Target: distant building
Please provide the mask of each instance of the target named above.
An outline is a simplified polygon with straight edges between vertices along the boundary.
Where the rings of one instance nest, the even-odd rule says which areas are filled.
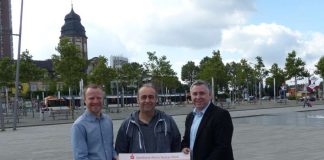
[[[47,76],[52,79],[55,77],[54,69],[53,67],[53,63],[51,59],[46,59],[48,60],[33,60],[33,62],[37,67],[42,68],[46,70],[47,70],[48,74],[49,75],[44,75]]]
[[[61,32],[60,39],[64,38],[65,37],[69,38],[70,42],[71,42],[78,47],[81,53],[80,55],[85,59],[88,60],[87,45],[87,37],[85,33],[85,29],[83,25],[81,23],[81,19],[79,15],[74,12],[73,8],[72,7],[70,13],[66,15],[64,19],[65,21],[64,25],[61,28]],[[55,78],[54,68],[53,67],[53,63],[51,59],[47,59],[49,60],[38,61],[40,60],[34,60],[33,62],[39,67],[47,70],[48,71],[48,75],[47,76],[52,79]],[[44,91],[48,90],[49,86],[48,84],[44,84],[41,82],[31,82],[29,83],[31,91],[35,91],[40,90]],[[63,85],[63,82],[57,82],[57,90],[61,90]],[[96,61],[95,57],[93,60]],[[96,62],[89,63],[92,64]]]
[[[95,57],[91,58],[89,61],[88,59],[88,63],[87,72],[85,73],[90,74],[94,68],[98,63],[98,57]]]
[[[13,57],[13,49],[12,30],[12,23],[11,18],[12,20],[11,13],[11,1],[9,0],[1,0],[0,3],[0,58],[7,56],[8,57],[12,59]]]
[[[81,23],[81,19],[79,15],[74,12],[73,8],[72,8],[69,14],[66,15],[64,21],[65,19],[65,23],[61,28],[61,34],[60,39],[65,38],[63,37],[68,37],[70,41],[80,49],[81,54],[84,59],[88,60],[87,43],[87,37],[85,33],[86,32],[84,27]]]
[[[120,56],[110,56],[110,66],[114,68],[121,68],[122,66],[123,65],[127,63],[128,63],[128,58],[127,58]]]

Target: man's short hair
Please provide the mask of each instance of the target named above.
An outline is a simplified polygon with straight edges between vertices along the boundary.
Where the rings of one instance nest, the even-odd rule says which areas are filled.
[[[94,84],[91,84],[87,85],[85,88],[84,86],[83,94],[84,98],[86,96],[86,92],[88,88],[97,89],[101,89],[99,90],[103,91],[103,89],[100,85]]]
[[[139,88],[137,93],[137,97],[139,97],[139,92],[142,88],[147,87],[147,88],[151,88],[155,91],[155,95],[156,99],[158,96],[157,91],[155,87],[152,83],[146,83],[144,84]]]
[[[206,81],[202,80],[195,80],[197,81],[193,82],[190,88],[190,92],[194,86],[198,86],[202,85],[206,86],[209,91],[211,91],[211,87],[210,86]]]

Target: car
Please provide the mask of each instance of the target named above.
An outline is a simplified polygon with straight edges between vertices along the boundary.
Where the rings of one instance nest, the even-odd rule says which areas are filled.
[[[311,96],[307,96],[301,97],[300,96],[299,101],[304,101],[306,99],[310,101],[315,101],[316,99],[316,97],[312,95]]]
[[[264,96],[260,99],[265,100],[270,100],[272,98],[269,96]]]
[[[256,97],[254,96],[249,96],[249,101],[256,100]]]
[[[310,101],[315,101],[316,99],[317,98],[313,95],[309,95],[311,96],[307,96],[307,99]]]
[[[248,96],[250,97],[246,97],[242,100],[246,101],[249,101],[256,100],[256,97],[254,96]]]

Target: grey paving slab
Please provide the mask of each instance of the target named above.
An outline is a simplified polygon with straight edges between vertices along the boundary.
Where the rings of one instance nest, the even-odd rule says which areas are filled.
[[[279,117],[289,115],[291,119],[297,118],[290,114],[299,111],[304,111],[309,112],[312,110],[320,110],[324,109],[324,105],[318,105],[312,108],[292,107],[278,107],[263,109],[231,110],[234,126],[233,147],[235,159],[240,160],[293,160],[315,160],[324,159],[324,140],[323,136],[324,130],[324,126],[314,126],[286,124],[271,124],[252,121],[245,122],[243,117],[260,119],[267,118],[267,116],[262,117],[262,115],[274,115]],[[3,132],[0,132],[0,160],[61,160],[72,159],[70,140],[70,131],[71,123],[66,124],[25,127],[18,127],[15,132],[10,128]],[[174,118],[182,134],[184,131],[184,127],[185,115],[175,115]],[[114,131],[115,135],[122,121],[123,120],[114,120]],[[183,110],[190,112],[191,108]],[[318,121],[324,120],[319,117]],[[171,108],[169,111],[175,113]],[[125,112],[125,116],[128,114]]]

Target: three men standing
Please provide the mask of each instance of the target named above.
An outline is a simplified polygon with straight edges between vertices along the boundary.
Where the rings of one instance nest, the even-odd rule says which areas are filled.
[[[234,160],[231,143],[233,132],[233,126],[231,117],[228,111],[214,105],[211,101],[212,97],[211,90],[206,82],[198,80],[191,85],[190,92],[194,108],[193,112],[189,113],[186,118],[185,127],[185,131],[182,142],[179,130],[173,118],[161,111],[155,109],[157,101],[157,93],[154,87],[148,84],[143,85],[138,91],[137,102],[139,106],[139,110],[132,113],[122,124],[118,132],[115,148],[117,153],[158,153],[179,152],[181,151],[190,155],[192,160]],[[113,145],[113,131],[111,118],[101,112],[103,101],[103,92],[101,88],[95,85],[90,85],[85,90],[85,102],[88,110],[76,120],[72,127],[72,142],[74,159],[95,159],[110,160],[117,157]]]

